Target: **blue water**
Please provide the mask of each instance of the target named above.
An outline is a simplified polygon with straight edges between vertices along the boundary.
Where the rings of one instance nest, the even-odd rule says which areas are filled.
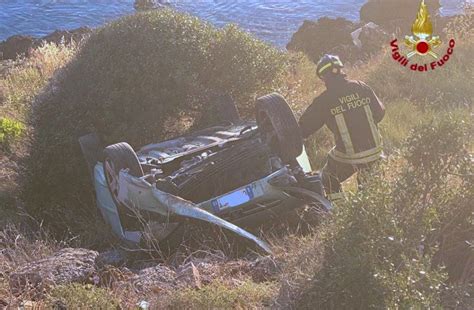
[[[335,17],[341,16],[351,20],[357,20],[359,16],[359,9],[366,0],[232,0],[187,0],[183,1],[175,0],[168,0],[169,6],[191,13],[220,26],[230,23],[235,23],[250,32],[265,40],[280,46],[284,46],[305,19],[315,20],[322,16]],[[0,41],[14,34],[26,34],[36,36],[43,36],[57,29],[71,29],[86,25],[92,27],[97,26],[123,15],[133,13],[133,0],[115,0],[110,1],[100,0],[49,0],[0,0]],[[449,15],[458,12],[463,0],[441,0],[443,7],[442,13]]]

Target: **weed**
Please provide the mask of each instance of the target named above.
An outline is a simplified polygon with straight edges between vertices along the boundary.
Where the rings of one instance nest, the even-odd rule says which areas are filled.
[[[233,286],[218,281],[210,284],[199,289],[192,289],[190,288],[174,292],[170,299],[169,307],[173,309],[250,309],[261,308],[265,306],[269,306],[275,293],[277,287],[275,283],[256,283],[248,280]]]
[[[24,134],[25,126],[21,122],[5,117],[0,118],[0,146],[5,150],[9,150],[13,142],[14,142],[20,137]]]
[[[57,309],[113,309],[120,309],[119,301],[104,289],[90,285],[71,284],[67,285],[62,285],[54,287],[47,298],[47,302],[48,308]]]

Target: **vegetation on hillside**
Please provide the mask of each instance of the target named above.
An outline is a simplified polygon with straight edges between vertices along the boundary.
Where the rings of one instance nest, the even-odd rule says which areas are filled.
[[[15,203],[15,199],[21,189],[19,185],[20,179],[24,166],[24,161],[29,155],[29,148],[32,134],[35,130],[31,125],[33,116],[31,115],[32,107],[46,86],[57,78],[55,73],[67,63],[75,53],[76,49],[75,45],[68,46],[51,44],[46,44],[39,47],[31,53],[31,57],[25,59],[21,58],[13,62],[6,62],[4,67],[0,64],[0,116],[1,122],[0,137],[0,224],[11,222],[18,210],[11,208]]]
[[[62,71],[61,76],[38,101],[34,109],[34,137],[27,169],[28,173],[25,196],[29,212],[43,218],[59,232],[69,229],[80,234],[83,227],[77,225],[78,218],[89,218],[94,209],[93,196],[88,172],[77,141],[81,135],[96,131],[105,145],[125,141],[136,147],[219,122],[219,115],[215,97],[224,93],[230,94],[238,103],[242,115],[250,115],[253,111],[253,99],[256,95],[270,91],[281,83],[287,55],[231,25],[218,29],[194,17],[169,10],[160,10],[124,17],[100,28],[90,37],[74,58]]]
[[[349,77],[364,80],[375,89],[387,107],[387,114],[381,126],[389,159],[368,175],[362,189],[349,191],[347,200],[310,235],[302,236],[295,235],[273,240],[275,260],[281,268],[278,282],[244,280],[207,282],[201,287],[170,292],[166,300],[153,301],[152,306],[195,308],[261,308],[271,306],[338,309],[351,308],[450,308],[473,309],[473,239],[474,234],[472,150],[473,123],[472,110],[474,62],[470,51],[474,46],[472,25],[463,21],[463,17],[454,22],[449,30],[458,43],[453,57],[445,67],[427,74],[413,73],[394,63],[389,52],[375,57],[365,65],[347,70]],[[276,88],[288,98],[298,115],[323,88],[315,75],[314,65],[303,56],[276,51],[232,26],[218,30],[192,17],[168,11],[161,11],[126,17],[100,28],[81,49],[50,45],[42,47],[0,78],[0,117],[24,124],[25,130],[9,142],[10,152],[29,154],[31,139],[33,143],[25,177],[33,178],[26,192],[30,214],[40,220],[51,214],[48,223],[62,232],[68,226],[78,232],[88,229],[102,238],[90,220],[94,207],[86,170],[77,143],[77,136],[88,130],[98,130],[106,143],[127,140],[139,145],[216,121],[202,116],[213,92],[223,90],[233,94],[243,115],[251,115],[254,96]],[[64,245],[51,239],[43,230],[22,232],[9,225],[0,231],[0,302],[28,299],[32,296],[13,296],[9,288],[8,274],[23,263],[49,255]],[[111,288],[103,283],[96,286],[74,284],[57,287],[48,293],[41,305],[71,306],[84,301],[84,307],[114,307],[118,304],[132,306],[145,298],[152,300],[155,293],[144,295]],[[326,151],[333,145],[327,132],[323,130],[306,143],[315,167],[322,165]],[[14,203],[0,201],[0,215],[8,217]],[[4,153],[7,160],[20,164],[20,158]],[[77,238],[83,244],[94,244],[83,234]],[[87,214],[87,221],[80,221],[80,214]],[[179,124],[167,132],[170,122]],[[73,222],[56,222],[70,218]]]
[[[322,238],[324,242],[323,262],[314,273],[314,278],[303,285],[302,296],[297,302],[299,308],[310,309],[314,307],[324,309],[335,307],[365,309],[380,308],[435,308],[443,305],[444,299],[453,288],[447,280],[449,274],[457,280],[464,276],[453,270],[460,266],[469,266],[469,258],[462,254],[470,252],[464,233],[474,233],[472,225],[474,218],[469,206],[474,198],[470,176],[473,172],[468,154],[469,131],[462,119],[440,114],[436,119],[426,121],[412,130],[403,148],[403,156],[393,156],[391,161],[374,170],[372,174],[365,176],[364,189],[350,194],[347,202],[337,208],[333,219],[323,229]],[[461,237],[449,240],[455,253],[449,260],[444,257],[447,235]],[[314,255],[320,254],[321,249],[314,249]],[[434,260],[435,256],[444,258]]]

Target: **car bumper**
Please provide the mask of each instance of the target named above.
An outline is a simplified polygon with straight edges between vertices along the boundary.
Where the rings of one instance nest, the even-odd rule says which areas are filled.
[[[291,183],[293,180],[288,168],[284,167],[270,175],[230,192],[201,203],[196,204],[160,190],[142,178],[133,177],[124,170],[120,171],[118,200],[125,205],[135,210],[139,215],[141,211],[145,211],[161,215],[165,219],[171,216],[179,216],[204,221],[232,231],[237,234],[254,242],[266,251],[270,252],[269,246],[263,241],[235,224],[247,227],[269,220],[273,216],[278,217],[283,213],[304,205],[301,200],[296,199],[274,184],[280,184]],[[94,168],[94,180],[97,199],[97,205],[106,221],[111,227],[114,233],[123,239],[131,242],[138,243],[141,237],[140,232],[125,231],[121,224],[118,209],[112,198],[107,186],[103,169],[102,163],[97,163]]]

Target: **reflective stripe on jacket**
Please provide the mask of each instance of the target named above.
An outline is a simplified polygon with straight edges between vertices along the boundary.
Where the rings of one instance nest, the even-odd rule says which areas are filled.
[[[364,82],[347,80],[342,78],[337,83],[317,97],[304,113],[300,119],[300,125],[303,137],[307,137],[325,125],[331,130],[335,137],[336,145],[330,153],[331,157],[338,161],[350,164],[360,164],[372,162],[380,158],[382,154],[382,140],[377,125],[382,119],[384,115],[385,109],[383,105],[372,90]]]

